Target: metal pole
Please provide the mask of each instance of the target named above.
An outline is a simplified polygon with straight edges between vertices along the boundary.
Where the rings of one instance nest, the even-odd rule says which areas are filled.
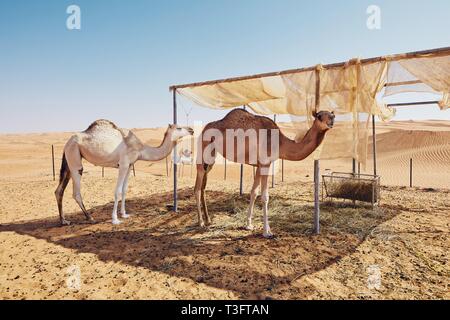
[[[272,166],[272,188],[274,188],[275,184],[275,161],[273,161]],[[274,115],[274,121],[276,124],[276,115]]]
[[[104,178],[104,167],[102,167],[102,178]]]
[[[177,151],[176,144],[173,150],[173,171],[174,169],[173,176],[173,183],[174,181],[173,190],[173,212],[177,212],[178,208],[177,207],[177,170],[176,157]],[[177,106],[176,95],[176,91],[174,88],[173,93],[173,124],[176,125],[177,123]]]
[[[356,172],[356,160],[354,157],[352,160],[352,172],[354,176]]]
[[[320,194],[319,188],[320,180],[319,171],[320,173],[319,164],[319,160],[314,160],[314,230],[315,234],[320,234],[320,207],[319,192]],[[320,89],[321,85],[320,80],[320,69],[316,67],[315,74],[316,81],[315,94],[315,112],[318,112],[320,105]]]
[[[244,195],[243,194],[243,174],[244,166],[242,163],[240,166],[240,196]],[[246,110],[246,106],[243,106],[243,109]]]
[[[413,171],[413,160],[414,159],[410,158],[410,186],[412,189],[413,183],[413,177],[412,179]]]
[[[135,166],[133,163],[132,170],[133,168],[133,173],[134,177],[136,177]]]
[[[275,184],[274,178],[275,174],[275,161],[273,161],[272,164],[272,177],[271,188],[274,188]]]
[[[170,90],[179,89],[189,87],[195,87],[207,85],[211,85],[221,83],[247,80],[260,78],[267,77],[284,75],[309,71],[314,71],[317,67],[306,67],[308,68],[303,68],[287,70],[275,72],[265,73],[248,76],[208,81],[204,82],[170,86]],[[404,57],[411,58],[416,57],[422,55],[429,54],[435,56],[446,53],[450,52],[450,47],[442,47],[444,48],[439,48],[427,50],[412,52],[397,54],[390,56],[390,61],[396,61],[406,58]],[[336,63],[324,65],[323,68],[326,69],[341,68],[345,66],[348,62],[339,62],[341,63]],[[384,57],[373,57],[360,60],[362,64],[366,64],[380,61]]]
[[[375,115],[372,115],[372,132],[373,138],[372,136],[373,150],[373,172],[375,177],[377,174],[377,160],[376,155],[377,151],[376,144],[376,130],[375,119]]]
[[[284,158],[283,160],[282,158],[281,163],[282,169],[281,167],[282,171],[282,182],[284,182]]]
[[[439,104],[439,101],[419,101],[417,102],[397,103],[387,104],[388,107],[396,107],[411,106],[424,105]]]
[[[169,172],[168,161],[168,157],[165,158],[166,166],[166,174],[168,178],[169,176]]]
[[[315,160],[314,163],[314,230],[315,234],[319,234],[320,232],[320,211],[319,192],[320,177],[319,173],[320,171],[319,164],[319,160]]]
[[[241,164],[240,169],[240,194],[242,197],[243,193],[243,164]]]
[[[54,151],[54,145],[52,145],[52,167],[53,177],[53,181],[57,180],[56,179],[55,170],[55,166]]]

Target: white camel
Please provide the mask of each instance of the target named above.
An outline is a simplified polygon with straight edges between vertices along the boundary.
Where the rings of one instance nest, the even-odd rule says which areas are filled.
[[[115,198],[112,216],[112,224],[118,224],[122,222],[117,218],[118,203],[121,196],[121,218],[128,218],[125,207],[125,201],[128,184],[128,180],[132,166],[137,160],[156,161],[164,159],[169,155],[179,139],[185,136],[193,135],[193,128],[169,125],[160,147],[153,147],[143,144],[134,133],[129,130],[119,128],[113,123],[107,120],[97,120],[90,125],[87,130],[72,136],[65,145],[60,173],[60,181],[55,193],[57,201],[61,225],[67,225],[71,223],[64,218],[63,207],[63,198],[66,187],[72,177],[73,183],[73,196],[88,220],[93,221],[92,217],[87,211],[83,203],[80,190],[81,177],[83,172],[82,158],[97,166],[119,168],[119,173],[115,193]]]

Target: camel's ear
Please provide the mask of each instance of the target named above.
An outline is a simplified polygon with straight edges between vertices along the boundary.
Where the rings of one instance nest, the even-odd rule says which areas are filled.
[[[174,125],[172,124],[168,124],[168,128],[172,129],[173,127],[174,129]]]
[[[317,114],[318,115],[316,111],[314,109],[312,112],[312,116],[315,118],[317,118]]]
[[[335,115],[334,111],[332,111],[331,114],[334,115]]]

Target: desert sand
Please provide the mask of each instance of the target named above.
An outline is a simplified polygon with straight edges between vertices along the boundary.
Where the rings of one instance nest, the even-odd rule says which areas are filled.
[[[64,207],[72,226],[60,227],[54,193],[57,184],[52,177],[51,144],[55,147],[57,175],[63,146],[72,133],[12,134],[0,136],[0,299],[332,299],[449,299],[450,253],[450,122],[440,121],[417,122],[394,122],[379,125],[377,137],[378,153],[378,169],[382,182],[381,205],[373,210],[371,206],[338,200],[322,203],[320,235],[312,235],[312,158],[298,163],[285,162],[285,180],[276,175],[275,188],[271,189],[270,216],[272,231],[278,236],[274,241],[262,238],[261,208],[258,202],[255,214],[256,230],[252,232],[243,229],[252,174],[251,167],[245,167],[244,197],[238,195],[238,165],[228,165],[226,181],[223,166],[217,165],[211,173],[207,193],[210,212],[213,216],[213,225],[207,230],[197,229],[195,201],[192,196],[196,168],[184,167],[180,178],[179,213],[170,212],[172,180],[167,174],[166,161],[136,164],[136,177],[131,176],[127,207],[132,217],[119,226],[110,224],[116,169],[106,169],[102,179],[102,169],[85,163],[82,190],[85,204],[97,222],[88,225],[71,195],[71,185],[66,191]],[[136,134],[151,145],[159,145],[165,128],[152,129],[135,129]],[[350,159],[322,161],[321,170],[350,171],[352,165]],[[414,158],[414,188],[409,188],[409,158]],[[71,285],[73,276],[78,273],[80,281],[76,286]],[[372,169],[370,160],[364,171],[370,173]]]

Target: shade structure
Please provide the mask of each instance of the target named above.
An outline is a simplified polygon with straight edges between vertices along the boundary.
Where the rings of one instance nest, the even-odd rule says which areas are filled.
[[[438,105],[444,110],[449,107],[450,79],[450,47],[423,51],[366,59],[353,59],[347,62],[249,76],[173,86],[169,88],[174,92],[174,120],[176,124],[176,92],[181,94],[202,106],[215,109],[228,109],[244,105],[249,107],[256,113],[264,115],[273,114],[286,114],[305,117],[306,130],[312,123],[312,110],[318,111],[323,110],[333,111],[339,115],[347,115],[339,129],[331,130],[326,139],[314,154],[314,232],[319,233],[320,206],[319,201],[319,158],[331,159],[349,156],[353,158],[354,172],[357,160],[365,165],[367,154],[367,141],[370,119],[372,119],[373,141],[374,173],[376,176],[376,157],[375,116],[379,116],[382,120],[388,120],[395,114],[395,110],[382,103],[378,98],[383,89],[385,96],[401,92],[432,92],[442,95]],[[340,152],[326,153],[328,142],[336,143],[337,138],[341,138]],[[174,211],[177,207],[176,165],[174,165]],[[241,194],[242,192],[242,173],[241,175]]]
[[[175,86],[170,88],[201,106],[216,109],[229,109],[245,105],[260,115],[283,114],[305,117],[307,128],[312,124],[312,111],[328,110],[343,116],[334,130],[329,131],[322,147],[314,153],[315,159],[331,159],[349,157],[356,159],[364,165],[367,157],[367,137],[369,132],[370,116],[374,115],[383,120],[388,120],[395,115],[395,110],[383,103],[380,97],[406,92],[430,92],[440,95],[439,107],[446,110],[450,104],[450,47],[365,59],[353,59],[346,62],[256,75]],[[335,144],[331,150],[327,145],[337,142],[343,146],[337,150]]]
[[[301,116],[309,114],[308,108],[315,104],[316,82],[320,76],[320,109],[329,109],[343,113],[356,111],[389,116],[390,112],[383,104],[376,100],[376,95],[385,87],[398,88],[389,90],[391,94],[395,92],[416,92],[431,91],[446,95],[442,102],[443,106],[448,101],[450,74],[450,47],[365,59],[355,59],[345,62],[277,72],[174,86],[170,87],[198,104],[209,108],[220,109],[226,109],[246,105],[250,106],[255,113],[262,114],[289,114]]]

